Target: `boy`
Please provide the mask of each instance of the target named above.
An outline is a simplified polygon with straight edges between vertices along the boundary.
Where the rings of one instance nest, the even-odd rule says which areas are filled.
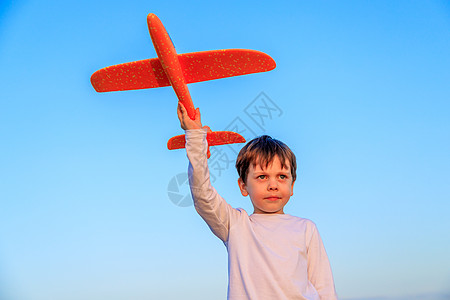
[[[177,111],[181,126],[186,132],[186,149],[189,160],[189,177],[191,190],[196,210],[206,222],[214,234],[223,241],[228,250],[229,274],[228,299],[276,300],[287,299],[315,299],[326,300],[337,299],[332,275],[328,259],[320,237],[314,223],[308,220],[285,214],[283,209],[293,194],[293,188],[296,177],[296,157],[286,145],[267,136],[256,138],[243,147],[236,160],[236,166],[239,174],[238,185],[243,196],[249,196],[255,211],[249,216],[245,210],[232,208],[216,191],[210,183],[206,154],[207,148],[206,133],[208,128],[202,126],[198,107],[194,121],[190,119],[183,105],[179,102]]]

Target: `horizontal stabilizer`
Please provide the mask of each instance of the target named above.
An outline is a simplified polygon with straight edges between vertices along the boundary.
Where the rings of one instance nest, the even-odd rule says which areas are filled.
[[[208,146],[213,146],[229,144],[238,143],[244,143],[245,139],[239,134],[234,132],[228,131],[216,131],[212,132],[207,132],[207,138]],[[173,137],[168,141],[167,146],[169,150],[185,148],[185,135],[180,135]]]

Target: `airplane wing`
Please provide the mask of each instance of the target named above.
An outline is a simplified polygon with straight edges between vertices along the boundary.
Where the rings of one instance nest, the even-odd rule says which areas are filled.
[[[180,64],[182,68],[186,83],[192,83],[223,78],[248,74],[269,71],[276,67],[275,61],[268,55],[260,51],[240,49],[227,49],[223,50],[215,50],[182,54],[178,56]],[[152,88],[169,86],[170,83],[158,58],[153,58],[106,67],[95,72],[91,77],[91,82],[94,88],[98,92],[119,91]]]
[[[228,131],[216,131],[212,132],[207,132],[207,138],[208,146],[213,146],[229,144],[236,143],[244,143],[245,139],[239,134],[234,132]],[[172,137],[168,142],[166,147],[170,150],[185,148],[185,135],[180,135]]]
[[[154,58],[152,59],[148,59],[110,66],[96,71],[91,77],[91,84],[97,92],[119,91],[141,89],[161,87],[171,85],[166,75],[158,58]]]
[[[223,50],[217,50],[189,53],[179,55],[180,64],[182,68],[186,83],[192,83],[223,78],[248,74],[269,71],[276,67],[275,61],[268,55],[260,51],[240,49],[227,49]]]

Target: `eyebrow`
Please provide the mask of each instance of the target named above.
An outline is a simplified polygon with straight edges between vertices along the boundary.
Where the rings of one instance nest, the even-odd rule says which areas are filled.
[[[290,176],[291,172],[289,169],[285,168],[284,168],[280,171],[275,172],[278,174],[289,174]],[[267,173],[267,171],[263,169],[258,170],[254,170],[253,168],[253,173],[258,174],[263,173]]]

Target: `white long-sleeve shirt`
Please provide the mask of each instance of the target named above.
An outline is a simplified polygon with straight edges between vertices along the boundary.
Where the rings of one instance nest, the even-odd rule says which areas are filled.
[[[217,192],[210,183],[206,154],[207,149],[206,130],[186,130],[186,148],[189,161],[189,177],[191,190],[196,210],[206,222],[214,234],[224,242],[228,252],[229,279],[228,294],[228,299],[237,300],[245,299],[260,300],[306,299],[311,300],[337,300],[330,264],[321,239],[316,227],[312,221],[286,214],[253,214],[249,216],[245,210],[232,208]]]

